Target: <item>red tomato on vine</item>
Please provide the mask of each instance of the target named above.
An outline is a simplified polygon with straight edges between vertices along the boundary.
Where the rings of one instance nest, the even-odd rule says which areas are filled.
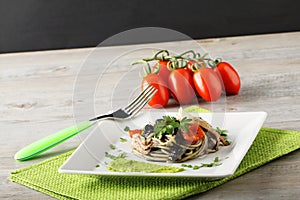
[[[214,69],[220,77],[221,81],[223,81],[224,86],[226,94],[233,95],[235,95],[239,93],[240,87],[241,85],[240,78],[237,72],[229,63],[225,62],[220,62]]]
[[[158,68],[159,66],[158,75],[162,77],[162,78],[167,84],[169,76],[171,72],[168,68],[168,65],[169,61],[161,60],[159,60],[153,67],[153,71],[156,71]]]
[[[175,69],[170,73],[168,82],[170,90],[176,101],[177,101],[181,104],[188,104],[192,102],[195,97],[195,93],[193,87],[193,80],[191,74],[186,69],[182,68],[177,68],[179,69]]]
[[[160,108],[166,106],[168,102],[169,98],[169,90],[167,85],[163,79],[157,74],[149,74],[145,76],[142,81],[142,90],[144,90],[147,86],[149,84],[156,88],[158,90],[151,100],[148,103],[149,106],[156,108]]]
[[[220,96],[221,96],[222,90],[222,85],[219,78],[217,74],[213,69],[204,67],[201,67],[194,73],[193,80],[196,89],[198,93],[204,100],[212,102],[213,101],[217,101]]]

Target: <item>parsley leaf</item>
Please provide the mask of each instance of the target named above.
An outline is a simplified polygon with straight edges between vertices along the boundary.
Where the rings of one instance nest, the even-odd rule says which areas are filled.
[[[105,157],[109,158],[113,160],[115,160],[117,157],[113,155],[108,153],[109,152],[105,152]]]
[[[212,163],[201,163],[201,165],[196,165],[192,166],[194,165],[181,164],[182,167],[192,168],[194,170],[201,169],[199,168],[206,167],[213,167],[222,165],[222,163],[220,163],[220,161],[219,157],[215,157]],[[226,157],[225,159],[227,159]]]
[[[228,131],[227,130],[223,130],[218,127],[216,127],[216,132],[217,132],[222,136],[227,136],[226,132],[227,134]]]
[[[215,157],[212,163],[203,163],[202,162],[201,167],[212,167],[221,165],[223,164],[219,162],[219,160],[220,162],[219,157]]]
[[[182,132],[189,132],[188,127],[189,126],[191,121],[193,120],[186,117],[184,117],[180,122],[180,129],[184,131]]]
[[[193,166],[192,165],[182,164],[181,165],[182,167],[193,168]]]
[[[119,158],[125,158],[126,157],[126,153],[124,152],[120,154],[117,156],[111,154],[107,152],[105,152],[105,157],[109,158],[113,160],[115,160]]]
[[[157,138],[161,138],[163,135],[168,134],[174,134],[174,133],[177,128],[177,130],[179,129],[185,132],[188,132],[188,126],[189,126],[192,119],[185,117],[180,121],[175,118],[176,117],[168,116],[163,116],[162,119],[159,120],[155,123],[154,128],[155,137]]]
[[[126,132],[130,130],[131,129],[127,126],[124,128],[124,132],[125,130]]]
[[[219,157],[215,157],[214,161],[212,162],[219,162]]]

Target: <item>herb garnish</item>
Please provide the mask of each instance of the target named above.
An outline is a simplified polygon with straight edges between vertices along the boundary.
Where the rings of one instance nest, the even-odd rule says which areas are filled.
[[[218,127],[216,127],[216,133],[217,131],[220,135],[221,136],[223,137],[225,141],[229,144],[231,144],[231,141],[228,141],[228,137],[227,133],[228,131],[223,129],[223,130]]]
[[[120,137],[120,142],[127,142],[127,139]]]
[[[115,156],[107,152],[105,152],[105,156],[108,158],[113,159],[111,160],[115,160],[119,158],[125,158],[126,157],[126,153],[124,152],[120,154],[117,156]]]
[[[228,131],[224,129],[220,129],[219,127],[216,127],[216,131],[222,136],[227,136],[227,134],[226,134]]]
[[[189,130],[188,131],[188,126],[189,126],[191,121],[193,120],[186,117],[184,117],[180,122],[180,129],[184,131],[184,132],[188,132]]]
[[[205,164],[207,163],[202,163],[201,167],[212,167],[221,165],[223,164],[219,162],[219,157],[215,157],[214,161],[211,163]]]
[[[200,168],[202,166],[195,165],[194,167],[193,165],[193,170],[196,170]]]
[[[124,131],[129,131],[130,129],[127,125],[124,129]]]
[[[181,165],[182,167],[193,168],[193,166],[192,165],[182,164]]]
[[[112,144],[109,145],[112,150],[115,150],[116,148],[116,146]]]
[[[219,162],[219,160],[220,162],[219,157],[215,157],[214,161],[211,163],[201,163],[201,165],[193,165],[195,166],[191,165],[184,164],[180,165],[183,167],[192,168],[194,170],[201,169],[199,168],[206,167],[212,167],[221,165],[223,164]]]
[[[181,122],[174,117],[170,116],[163,116],[163,119],[162,119],[155,124],[154,127],[155,137],[157,138],[161,138],[163,135],[168,134],[173,134],[175,129],[179,129],[185,131],[183,132],[188,132],[188,126],[189,126],[192,119],[190,119],[186,117],[182,118]]]

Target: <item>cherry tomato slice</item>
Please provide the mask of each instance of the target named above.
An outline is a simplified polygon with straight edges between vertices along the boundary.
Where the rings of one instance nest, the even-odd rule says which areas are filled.
[[[136,129],[132,130],[127,131],[129,132],[129,136],[132,138],[133,135],[137,134],[141,134],[142,132],[142,130],[140,129]]]
[[[188,133],[181,131],[181,133],[183,137],[186,141],[191,143],[195,143],[202,139],[203,138],[205,133],[204,132],[201,127],[197,124],[191,124],[190,126],[189,124],[188,130],[189,128],[189,132]]]

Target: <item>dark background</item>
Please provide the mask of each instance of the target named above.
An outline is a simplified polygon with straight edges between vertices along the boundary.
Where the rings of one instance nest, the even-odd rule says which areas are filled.
[[[188,0],[184,1],[166,0],[89,0],[89,1],[77,0],[0,0],[0,52],[11,52],[69,48],[84,47],[91,47],[96,46],[105,39],[122,31],[134,28],[151,26],[169,28],[186,34],[195,39],[230,36],[295,31],[300,31],[300,17],[299,12],[300,4],[298,0],[254,0],[250,1],[226,0],[200,0],[194,1]]]

